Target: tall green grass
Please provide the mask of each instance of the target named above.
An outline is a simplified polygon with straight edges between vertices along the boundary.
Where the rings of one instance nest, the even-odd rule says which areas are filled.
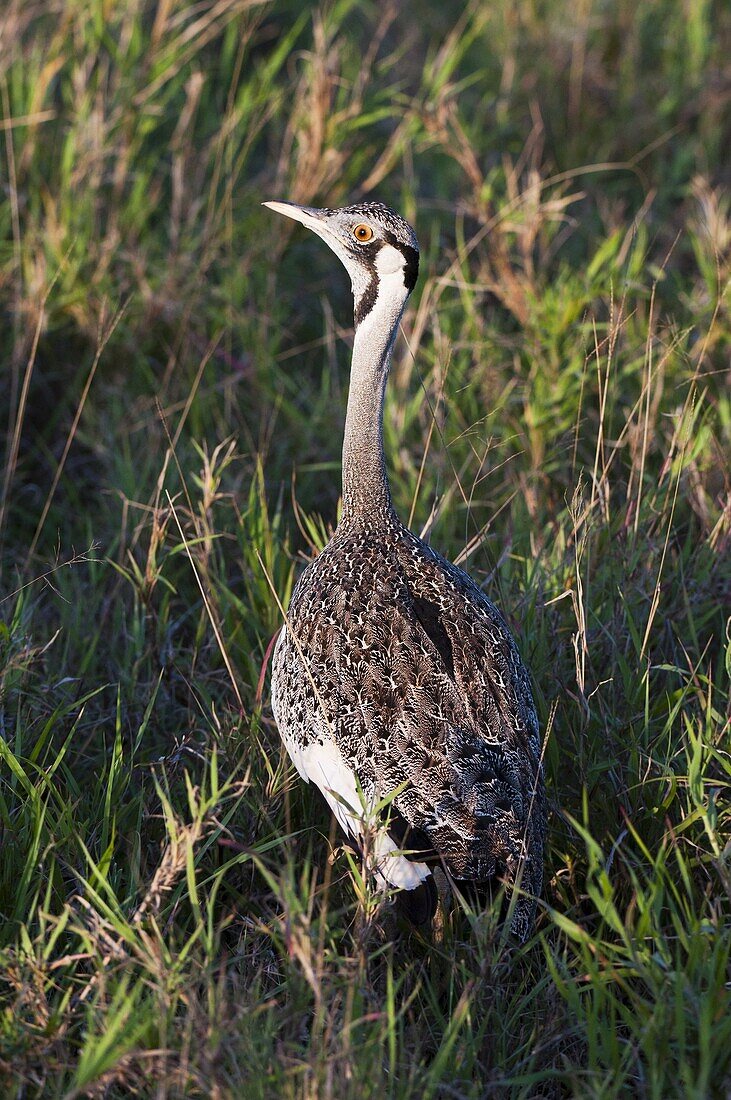
[[[720,1],[534,3],[372,5],[358,0],[316,6],[246,0],[56,0],[52,5],[11,0],[0,14],[0,339],[4,462],[0,498],[0,1082],[3,1096],[428,1097],[725,1097],[731,1088],[731,872],[729,348],[729,12]],[[472,572],[506,611],[531,670],[542,724],[551,814],[544,897],[535,936],[521,949],[507,942],[496,911],[450,913],[431,941],[399,927],[337,835],[323,803],[291,774],[267,705],[266,656],[301,563],[321,548],[336,521],[351,316],[347,279],[317,243],[260,209],[266,197],[330,205],[378,195],[416,222],[423,270],[395,357],[384,426],[394,494],[401,515]]]

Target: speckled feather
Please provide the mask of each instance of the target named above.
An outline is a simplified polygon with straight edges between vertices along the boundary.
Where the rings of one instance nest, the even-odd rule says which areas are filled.
[[[272,706],[283,741],[302,776],[318,785],[345,831],[358,841],[370,827],[378,838],[370,850],[370,867],[377,877],[414,897],[429,885],[422,916],[431,916],[435,894],[430,869],[438,862],[458,884],[500,882],[520,888],[513,908],[512,931],[523,940],[532,926],[542,878],[545,807],[538,723],[527,673],[503,616],[469,577],[409,531],[393,510],[385,469],[380,418],[393,336],[418,268],[418,247],[411,226],[378,202],[338,210],[306,211],[310,229],[314,214],[328,222],[326,239],[350,271],[355,298],[356,332],[343,457],[343,517],[329,545],[304,571],[296,586],[273,657]],[[347,230],[363,218],[377,231],[369,248],[359,250],[347,242]],[[403,253],[402,277],[393,274],[393,251],[384,272],[377,264],[378,251],[391,245]],[[284,204],[274,204],[280,212],[296,217]]]
[[[288,624],[276,646],[273,670],[275,716],[292,756],[303,738],[323,744],[331,740],[354,769],[366,800],[371,806],[399,788],[392,805],[412,829],[427,836],[434,853],[414,852],[414,859],[438,857],[456,880],[486,882],[498,876],[510,884],[519,877],[523,892],[514,909],[513,931],[523,939],[532,924],[536,897],[541,890],[544,807],[538,722],[525,669],[501,613],[465,574],[390,517],[388,523],[342,523],[331,542],[301,576],[289,605]],[[400,844],[409,851],[409,835]]]

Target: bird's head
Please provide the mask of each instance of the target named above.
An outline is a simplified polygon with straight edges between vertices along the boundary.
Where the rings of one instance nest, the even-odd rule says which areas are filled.
[[[379,297],[386,295],[400,301],[401,309],[418,278],[419,254],[418,244],[414,231],[406,221],[380,202],[365,202],[338,209],[305,207],[288,202],[269,201],[262,205],[300,222],[323,239],[341,260],[350,275],[355,302],[355,321],[356,327],[369,315]]]

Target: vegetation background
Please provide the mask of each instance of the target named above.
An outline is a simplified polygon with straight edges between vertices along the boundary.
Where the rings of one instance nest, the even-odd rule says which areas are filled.
[[[0,347],[4,462],[0,494],[0,1091],[3,1096],[402,1098],[731,1096],[731,762],[728,719],[731,586],[729,320],[731,9],[721,0],[506,0],[470,4],[205,0],[5,0],[0,13]],[[384,425],[395,496],[401,515],[468,568],[507,612],[532,673],[543,730],[551,815],[544,900],[535,936],[522,949],[508,944],[494,912],[453,912],[434,941],[399,931],[338,841],[323,801],[292,776],[270,716],[264,659],[303,558],[318,552],[335,521],[352,315],[347,277],[321,243],[259,206],[267,197],[334,206],[364,197],[385,199],[417,225],[423,268],[396,353]]]

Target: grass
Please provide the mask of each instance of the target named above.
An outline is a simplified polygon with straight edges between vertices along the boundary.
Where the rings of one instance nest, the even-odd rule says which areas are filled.
[[[723,181],[729,143],[729,11],[716,0],[559,3],[383,6],[347,0],[310,8],[284,0],[10,1],[0,15],[0,296],[4,462],[0,502],[0,1085],[3,1096],[408,1097],[725,1097],[731,1089],[731,860],[729,388],[731,202]],[[259,207],[265,197],[331,205],[375,194],[417,223],[423,268],[395,357],[384,426],[395,498],[401,515],[472,572],[506,611],[531,670],[542,726],[551,814],[545,892],[535,936],[522,948],[507,944],[495,912],[452,912],[437,942],[398,932],[338,839],[322,801],[293,777],[267,705],[266,654],[303,559],[319,550],[336,520],[351,315],[347,280],[325,249]]]

